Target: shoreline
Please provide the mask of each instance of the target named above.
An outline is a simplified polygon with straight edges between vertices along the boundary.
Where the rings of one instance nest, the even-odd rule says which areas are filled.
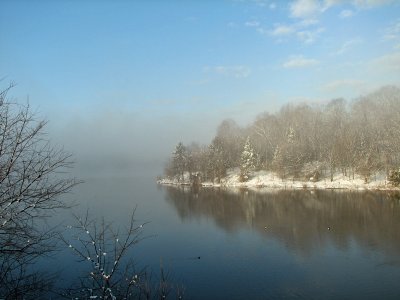
[[[341,174],[335,174],[333,182],[327,178],[322,179],[318,181],[304,181],[288,179],[282,179],[272,172],[263,171],[253,172],[247,182],[240,182],[238,170],[232,170],[228,172],[227,176],[221,179],[220,183],[214,183],[210,181],[198,183],[197,186],[201,187],[226,188],[241,188],[264,189],[279,189],[283,190],[288,189],[297,190],[301,189],[318,190],[323,190],[327,189],[336,190],[352,190],[395,191],[400,191],[400,188],[391,185],[383,174],[377,174],[367,183],[365,183],[363,177],[359,175],[355,175],[353,179]],[[175,177],[174,179],[164,178],[157,180],[157,183],[161,185],[180,186],[193,186],[189,179],[189,174],[185,174],[184,180],[179,181]]]

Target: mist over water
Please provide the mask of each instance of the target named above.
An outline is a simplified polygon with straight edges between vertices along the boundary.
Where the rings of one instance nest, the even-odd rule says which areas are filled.
[[[103,173],[122,174],[129,176],[129,174],[152,173],[154,177],[163,173],[164,166],[177,143],[182,140],[189,144],[193,141],[205,144],[209,143],[216,130],[220,117],[215,116],[199,122],[200,114],[193,118],[189,115],[179,114],[150,114],[146,115],[135,113],[131,108],[121,112],[114,107],[108,110],[94,109],[90,114],[84,115],[78,112],[58,119],[56,115],[50,121],[48,125],[49,136],[55,144],[63,145],[64,149],[72,154],[76,164],[71,171],[77,174],[92,175],[98,176]]]

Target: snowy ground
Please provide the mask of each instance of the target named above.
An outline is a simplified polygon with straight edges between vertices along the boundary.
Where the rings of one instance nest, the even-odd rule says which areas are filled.
[[[370,178],[370,182],[364,184],[364,178],[358,175],[355,175],[354,179],[344,176],[340,173],[335,174],[333,182],[331,182],[329,177],[316,182],[306,181],[294,181],[290,179],[282,180],[275,173],[264,171],[258,171],[252,173],[248,181],[244,182],[240,182],[239,177],[240,172],[238,168],[233,170],[229,170],[227,176],[222,179],[220,183],[204,182],[203,181],[202,186],[217,187],[230,187],[263,188],[286,189],[337,189],[360,190],[399,190],[388,183],[384,174],[378,174]],[[190,185],[188,173],[187,175],[186,173],[184,182],[179,182],[176,179],[172,180],[166,178],[156,181],[160,184],[171,185]]]

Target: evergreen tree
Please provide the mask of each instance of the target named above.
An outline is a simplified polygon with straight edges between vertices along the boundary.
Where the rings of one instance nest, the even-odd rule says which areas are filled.
[[[242,181],[248,180],[250,171],[255,169],[256,162],[256,157],[254,149],[252,145],[251,146],[250,138],[248,137],[244,146],[241,156],[241,177]]]

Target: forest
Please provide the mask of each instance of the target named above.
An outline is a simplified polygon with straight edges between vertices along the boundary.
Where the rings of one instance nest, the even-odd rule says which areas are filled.
[[[332,180],[335,173],[339,172],[351,179],[357,174],[362,176],[367,183],[374,174],[383,174],[395,185],[399,185],[400,147],[400,88],[396,86],[385,86],[373,92],[350,101],[340,98],[321,104],[298,103],[285,105],[275,113],[264,112],[258,115],[250,125],[241,127],[232,119],[223,120],[218,127],[215,136],[209,145],[200,145],[194,142],[188,145],[178,142],[164,170],[165,176],[183,182],[185,174],[189,174],[192,181],[201,182],[207,181],[220,182],[230,168],[240,168],[240,177],[242,181],[247,181],[253,170],[264,170],[274,172],[282,179],[292,178],[308,181],[317,181],[323,178]]]

